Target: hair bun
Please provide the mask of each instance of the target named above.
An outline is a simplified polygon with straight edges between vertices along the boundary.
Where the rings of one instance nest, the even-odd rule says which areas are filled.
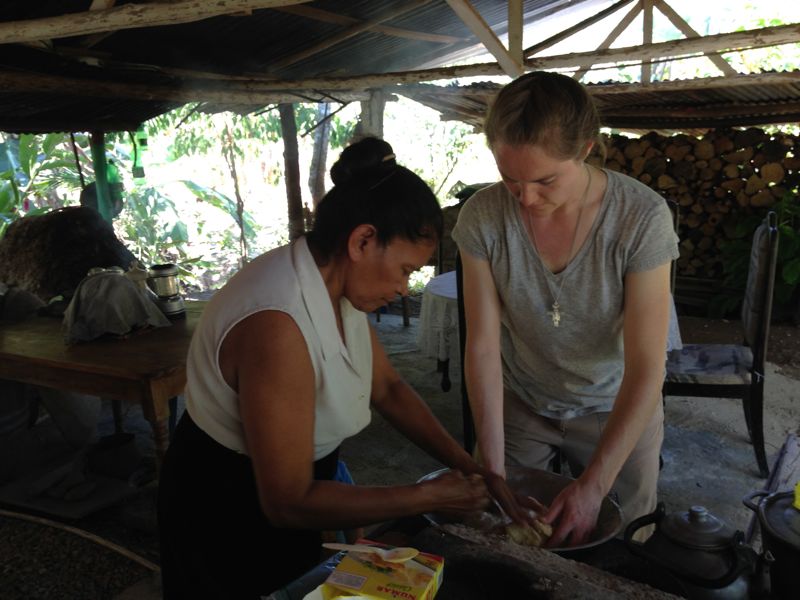
[[[396,166],[395,156],[391,145],[384,140],[374,137],[367,137],[345,148],[336,162],[332,167],[330,172],[333,183],[338,186],[345,185],[360,180],[367,182]]]

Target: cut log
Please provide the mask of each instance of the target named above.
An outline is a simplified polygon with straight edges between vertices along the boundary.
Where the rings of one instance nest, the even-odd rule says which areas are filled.
[[[753,156],[754,152],[753,148],[745,148],[745,149],[723,155],[722,158],[727,162],[737,164],[743,164],[749,161]]]
[[[672,163],[671,174],[677,179],[686,182],[693,180],[696,173],[696,168],[694,163],[683,160]]]
[[[633,158],[631,162],[631,166],[630,175],[634,177],[638,177],[643,171],[646,160],[643,156],[638,156]]]
[[[726,164],[722,169],[723,174],[726,178],[731,179],[738,178],[740,174],[740,168],[735,164]]]
[[[782,181],[785,175],[784,167],[778,163],[766,163],[761,168],[761,178],[768,183],[778,183]]]
[[[734,141],[735,147],[739,149],[749,147],[753,147],[767,140],[768,136],[763,130],[753,127],[740,131],[735,134]]]
[[[644,152],[642,145],[640,142],[634,140],[627,144],[623,152],[626,159],[632,159],[638,156],[642,156]]]
[[[694,149],[694,155],[699,159],[707,160],[711,158],[715,155],[715,151],[714,144],[706,140],[702,140],[698,142]]]
[[[672,161],[682,161],[685,157],[691,150],[691,146],[687,145],[683,145],[669,144],[665,149],[665,155]]]
[[[768,189],[765,189],[758,192],[750,198],[750,205],[757,207],[768,207],[774,204],[776,199]]]
[[[714,140],[714,146],[716,155],[721,155],[725,153],[730,152],[734,150],[734,144],[730,137],[726,135],[718,137]]]
[[[745,180],[741,179],[731,179],[724,181],[720,184],[721,188],[734,192],[737,192],[741,190],[745,187]]]
[[[789,148],[780,140],[776,139],[765,142],[762,146],[761,152],[769,162],[779,162],[785,157]]]
[[[766,187],[766,182],[760,177],[756,175],[752,175],[747,181],[745,188],[745,194],[752,195]]]
[[[665,158],[661,157],[654,157],[647,160],[644,165],[644,172],[649,173],[655,180],[667,171],[667,163]]]
[[[677,187],[677,183],[673,178],[668,175],[659,175],[657,182],[657,187],[661,190],[665,190]]]
[[[800,156],[795,156],[793,157],[787,157],[783,159],[782,164],[784,168],[791,171],[795,171],[800,170]]]

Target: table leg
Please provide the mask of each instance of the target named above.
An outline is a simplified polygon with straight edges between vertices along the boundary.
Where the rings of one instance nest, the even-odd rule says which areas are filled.
[[[177,422],[177,407],[178,397],[176,396],[171,398],[170,398],[168,402],[170,413],[168,421],[168,430],[170,441],[174,433]]]
[[[163,461],[169,442],[169,418],[167,417],[160,419],[154,419],[149,421],[153,431],[153,436],[156,453],[156,460],[159,471]]]
[[[111,399],[113,417],[114,419],[115,433],[123,433],[123,421],[122,400],[116,399]]]
[[[442,373],[441,387],[444,392],[448,392],[451,388],[451,381],[449,377],[449,359],[444,360],[437,360],[437,371]]]

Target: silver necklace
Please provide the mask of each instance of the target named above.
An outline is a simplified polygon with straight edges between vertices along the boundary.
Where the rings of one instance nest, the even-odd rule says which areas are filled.
[[[573,254],[584,207],[585,205],[592,179],[591,169],[584,163],[587,174],[587,183],[582,196],[578,214],[566,265],[564,269],[568,267],[573,258]],[[553,299],[551,311],[546,312],[551,317],[554,327],[559,327],[562,319],[561,308],[559,302],[566,278],[566,274],[562,279],[557,294],[553,292],[547,273],[543,273],[547,287]],[[530,211],[525,211],[534,247],[539,257],[544,272],[545,269],[544,263],[539,252],[534,229],[531,219]]]

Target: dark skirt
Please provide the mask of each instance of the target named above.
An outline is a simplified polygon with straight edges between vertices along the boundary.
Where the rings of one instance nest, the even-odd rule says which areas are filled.
[[[199,428],[186,411],[176,429],[161,470],[158,498],[158,515],[162,578],[164,598],[258,598],[282,587],[317,564],[320,559],[320,531],[273,528],[263,513],[259,503],[252,463],[249,458],[219,444]],[[338,450],[314,463],[314,479],[332,479],[336,471]]]

